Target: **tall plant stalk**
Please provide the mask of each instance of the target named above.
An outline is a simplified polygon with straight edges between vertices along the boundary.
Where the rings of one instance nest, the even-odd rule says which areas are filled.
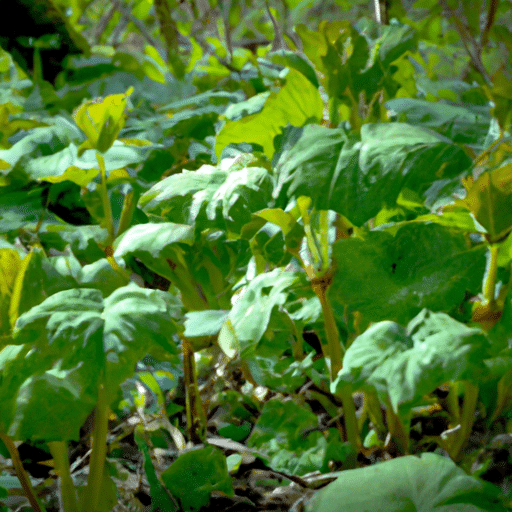
[[[61,503],[62,512],[77,512],[79,510],[74,486],[70,471],[67,443],[60,441],[55,441],[53,442],[48,442],[48,446],[52,455],[54,462],[54,470],[59,478]]]
[[[108,421],[109,406],[107,399],[107,392],[102,381],[98,388],[98,399],[96,407],[95,420],[93,434],[92,450],[89,468],[89,476],[87,488],[87,505],[82,508],[82,512],[94,511],[100,501],[100,497],[103,479],[107,447]]]

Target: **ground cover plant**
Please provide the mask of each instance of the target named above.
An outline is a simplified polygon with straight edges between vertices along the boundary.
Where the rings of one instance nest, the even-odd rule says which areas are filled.
[[[0,510],[135,511],[247,511],[495,511],[512,509],[512,298],[510,268],[512,259],[511,2],[396,2],[376,15],[359,3],[334,2],[346,15],[313,18],[301,3],[219,3],[123,2],[103,12],[98,3],[47,2],[71,34],[93,47],[82,55],[74,53],[51,82],[46,80],[44,51],[55,47],[52,39],[10,42],[10,53],[0,48]],[[16,43],[33,50],[32,69],[15,61]],[[130,34],[146,40],[142,48],[129,48]]]

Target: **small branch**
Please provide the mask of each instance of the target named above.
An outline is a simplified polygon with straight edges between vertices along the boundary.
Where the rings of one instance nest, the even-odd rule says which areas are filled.
[[[486,24],[483,31],[481,41],[481,49],[485,48],[487,45],[489,33],[494,23],[495,17],[499,4],[499,0],[490,0],[488,8]]]
[[[265,7],[268,15],[272,23],[274,30],[274,35],[273,50],[281,49],[285,49],[285,44],[282,32],[277,21],[273,15],[271,11],[267,0],[265,3]]]

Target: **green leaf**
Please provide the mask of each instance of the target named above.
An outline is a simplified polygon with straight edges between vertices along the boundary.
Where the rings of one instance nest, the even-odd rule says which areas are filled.
[[[412,98],[395,98],[386,102],[385,107],[401,119],[411,124],[433,129],[459,143],[482,144],[489,130],[490,124],[489,107],[464,104],[452,104],[445,101],[434,102]]]
[[[486,230],[489,236],[489,242],[494,243],[498,241],[509,233],[512,228],[512,213],[509,207],[512,200],[512,193],[511,189],[512,179],[512,164],[507,164],[492,171],[482,173],[474,182],[471,176],[466,179],[464,183],[467,193],[464,199],[457,200],[457,204],[466,208],[474,215],[476,219]]]
[[[340,441],[338,436],[333,436],[330,432],[327,440],[318,432],[314,432],[308,436],[307,431],[314,431],[317,424],[316,416],[312,412],[308,406],[300,405],[289,399],[272,398],[266,402],[247,442],[248,446],[256,448],[270,458],[268,465],[275,470],[301,475],[312,471],[327,470],[327,459],[331,455],[333,461],[342,462],[347,451]]]
[[[44,254],[41,249],[35,248],[25,256],[21,263],[14,282],[9,312],[10,319],[13,326],[18,316],[39,304],[48,297],[59,291],[73,289],[77,284],[75,280],[66,269],[62,274]]]
[[[312,85],[318,89],[319,83],[314,68],[300,55],[292,51],[284,50],[278,50],[267,55],[272,62],[292,68],[300,72],[310,81]]]
[[[22,228],[32,226],[36,226],[44,211],[42,201],[41,190],[33,189],[29,191],[16,191],[10,187],[7,189],[3,189],[0,195],[0,233],[4,234],[16,232]]]
[[[181,319],[182,304],[171,294],[157,290],[142,289],[132,283],[115,291],[104,300],[99,290],[78,288],[56,293],[19,317],[13,332],[14,341],[23,346],[0,352],[3,357],[0,362],[4,377],[0,388],[1,398],[7,400],[17,394],[16,416],[10,427],[11,434],[16,438],[33,437],[58,440],[78,439],[78,430],[94,404],[94,398],[100,380],[110,392],[109,401],[116,396],[119,385],[134,372],[136,362],[149,352],[153,344],[162,347],[169,353],[178,353],[172,335],[177,332],[177,319]],[[77,412],[65,422],[61,420],[68,417],[60,404],[73,402]],[[47,430],[32,420],[36,410],[38,419],[52,414],[54,419],[47,422]],[[61,430],[55,430],[55,423],[59,423]],[[37,385],[33,375],[39,375]],[[42,399],[43,395],[48,396],[45,403]],[[47,404],[52,400],[53,408]],[[49,434],[53,427],[53,437]]]
[[[182,224],[198,224],[199,228],[214,227],[239,232],[245,224],[251,220],[251,214],[267,206],[271,198],[272,182],[268,170],[263,167],[255,166],[260,162],[253,155],[241,155],[235,158],[225,159],[216,167],[205,165],[193,172],[185,171],[162,180],[140,197],[139,204],[147,214]]]
[[[43,374],[28,377],[20,388],[16,397],[16,406],[14,419],[7,433],[15,439],[42,439],[46,441],[79,440],[79,430],[95,405],[95,396],[84,385],[84,380],[83,371],[70,369],[72,370],[57,372],[50,370]]]
[[[189,337],[195,337],[217,335],[228,317],[229,311],[221,310],[206,310],[202,311],[196,311],[188,312],[185,316],[185,329],[184,336]]]
[[[87,186],[99,173],[96,152],[92,150],[86,150],[80,153],[75,144],[70,144],[69,146],[53,154],[32,159],[24,165],[24,170],[32,179],[54,183],[66,181],[71,181],[82,187]],[[145,161],[150,151],[155,149],[156,145],[136,147],[127,145],[117,141],[104,152],[105,167],[107,172],[107,177],[115,171]]]
[[[369,510],[379,510],[379,512],[429,512],[436,510],[447,512],[482,512],[497,511],[501,512],[505,510],[498,499],[498,488],[469,476],[449,459],[433,453],[424,453],[420,458],[413,456],[406,456],[365,468],[343,471],[336,481],[317,492],[306,507],[307,512],[365,512]],[[354,489],[364,489],[364,492],[354,492]]]
[[[81,149],[88,149],[92,148],[104,153],[111,147],[125,123],[124,112],[128,98],[134,90],[131,88],[124,94],[117,94],[98,99],[90,100],[75,110],[73,116],[77,125],[85,134],[89,140],[81,146]]]
[[[333,255],[338,269],[328,293],[333,305],[337,320],[343,324],[344,315],[359,311],[362,315],[362,329],[371,321],[392,320],[405,324],[423,308],[447,311],[454,309],[464,301],[466,291],[476,295],[480,290],[485,268],[485,247],[467,249],[463,235],[436,224],[418,224],[412,223],[400,227],[394,236],[384,232],[369,232],[364,240],[352,237],[333,243]]]
[[[332,387],[333,392],[347,382],[351,383],[354,390],[362,388],[376,391],[384,403],[389,399],[394,410],[398,413],[400,408],[403,415],[421,402],[424,396],[443,383],[461,380],[478,381],[482,379],[482,359],[491,346],[481,329],[468,327],[443,313],[433,313],[424,309],[404,328],[397,323],[385,321],[374,324],[354,340],[346,352],[343,361],[343,367]]]
[[[227,468],[226,458],[220,450],[212,446],[191,450],[181,454],[175,462],[161,474],[162,480],[167,488],[172,494],[180,499],[184,511],[196,511],[209,503],[212,491],[221,491],[230,496],[234,494],[231,480]]]
[[[276,166],[277,184],[273,193],[278,206],[286,207],[288,201],[291,197],[308,196],[313,200],[313,206],[319,210],[333,210],[343,215],[356,225],[361,225],[377,214],[383,206],[393,207],[402,189],[406,187],[425,195],[433,183],[445,179],[458,183],[458,176],[472,165],[471,159],[460,148],[441,136],[429,130],[400,123],[385,124],[365,124],[361,130],[361,142],[351,141],[342,129],[327,129],[321,126],[306,126],[298,142],[282,153]]]
[[[252,353],[269,325],[272,309],[284,305],[289,294],[295,287],[306,284],[304,275],[299,272],[289,272],[282,269],[274,269],[276,270],[255,276],[236,298],[232,309],[229,314],[229,319],[235,337],[241,349],[241,357],[247,357]]]
[[[294,126],[302,126],[308,122],[319,122],[323,115],[323,103],[317,88],[301,73],[292,69],[288,72],[286,85],[277,93],[271,94],[267,100],[263,109],[260,113],[251,115],[236,121],[228,122],[217,135],[215,151],[219,159],[223,149],[230,144],[245,143],[253,143],[261,145],[265,154],[271,159],[274,152],[274,147],[273,143],[274,137],[280,133],[282,128],[290,124]]]

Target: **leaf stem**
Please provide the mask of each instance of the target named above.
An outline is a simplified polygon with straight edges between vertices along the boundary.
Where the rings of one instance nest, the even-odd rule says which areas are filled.
[[[60,484],[60,493],[62,508],[64,512],[78,512],[78,506],[76,498],[75,489],[71,475],[67,448],[67,444],[62,441],[47,442],[54,461],[55,473],[59,476]]]
[[[86,509],[82,509],[83,512],[90,511],[95,511],[100,501],[100,497],[103,480],[107,447],[106,443],[108,430],[108,417],[109,409],[107,399],[107,394],[105,388],[104,383],[100,383],[98,390],[98,401],[96,406],[95,421],[93,433],[92,451],[89,468],[89,477],[87,489]]]
[[[39,503],[29,478],[24,468],[18,451],[13,441],[5,433],[0,431],[0,437],[9,452],[17,476],[28,500],[34,512],[44,512],[45,508]]]

